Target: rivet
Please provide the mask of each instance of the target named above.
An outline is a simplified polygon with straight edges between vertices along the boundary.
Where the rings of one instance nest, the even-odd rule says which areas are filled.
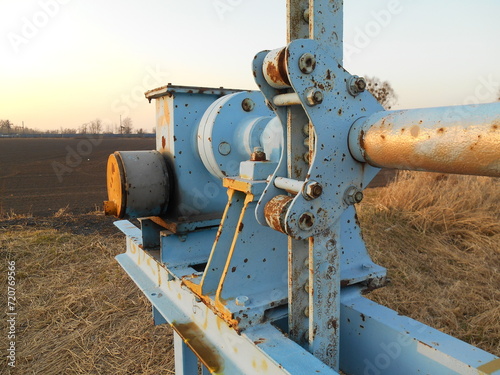
[[[251,112],[255,107],[255,103],[252,99],[248,98],[245,98],[242,102],[242,107],[245,112]]]
[[[231,147],[229,143],[225,142],[221,142],[218,147],[218,150],[221,155],[226,156],[231,152]]]

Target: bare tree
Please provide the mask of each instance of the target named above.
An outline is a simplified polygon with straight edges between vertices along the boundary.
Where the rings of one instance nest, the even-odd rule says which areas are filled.
[[[124,134],[132,134],[133,125],[132,121],[130,117],[127,117],[122,120],[121,133]]]
[[[367,88],[382,106],[387,110],[391,109],[392,106],[396,104],[397,100],[397,96],[394,90],[391,85],[388,81],[382,81],[376,77],[365,77],[367,84]]]
[[[101,133],[102,129],[102,121],[99,119],[95,119],[89,123],[89,133],[93,134],[97,134]]]
[[[10,132],[13,127],[13,123],[8,120],[0,120],[0,132],[3,133],[10,134]]]
[[[87,134],[88,130],[88,124],[86,123],[82,124],[78,129],[78,133],[83,134]]]

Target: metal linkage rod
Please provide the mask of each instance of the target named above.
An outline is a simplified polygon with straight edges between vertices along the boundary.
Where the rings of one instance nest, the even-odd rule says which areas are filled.
[[[447,107],[380,112],[358,120],[351,129],[349,137],[349,147],[354,159],[379,167],[447,173],[492,176],[500,176],[500,102],[471,106]]]

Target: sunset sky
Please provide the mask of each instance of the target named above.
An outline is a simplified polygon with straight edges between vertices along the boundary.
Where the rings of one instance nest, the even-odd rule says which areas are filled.
[[[66,0],[0,0],[0,119],[8,119],[15,124],[43,130],[77,127],[98,117],[106,124],[118,124],[121,115],[132,118],[135,128],[151,129],[155,124],[153,107],[143,96],[144,91],[167,84],[255,89],[250,67],[253,56],[259,51],[284,46],[286,33],[285,0],[104,0],[100,1]],[[459,1],[445,0],[345,0],[345,66],[352,74],[374,76],[391,83],[399,98],[396,108],[407,108],[464,104],[472,102],[491,102],[497,98],[500,85],[500,0]]]

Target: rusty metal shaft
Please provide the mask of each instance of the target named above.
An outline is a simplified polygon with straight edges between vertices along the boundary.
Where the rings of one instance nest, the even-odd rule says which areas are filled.
[[[490,176],[500,177],[500,103],[478,105],[379,112],[357,120],[351,128],[349,136],[349,146],[352,156],[359,161],[378,167],[448,173]]]

